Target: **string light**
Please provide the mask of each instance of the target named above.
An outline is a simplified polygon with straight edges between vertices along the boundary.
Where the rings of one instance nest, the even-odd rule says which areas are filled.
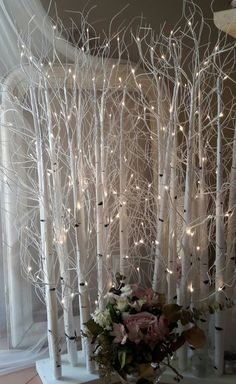
[[[194,291],[192,284],[193,283],[191,283],[188,288],[191,293],[195,292]]]

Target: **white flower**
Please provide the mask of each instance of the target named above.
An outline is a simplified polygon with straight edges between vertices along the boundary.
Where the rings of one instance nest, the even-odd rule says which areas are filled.
[[[126,297],[131,296],[133,291],[132,290],[131,286],[129,285],[125,285],[125,286],[121,288],[121,297]]]
[[[128,302],[127,297],[124,297],[120,296],[119,299],[116,300],[116,307],[119,311],[124,312],[127,307],[129,303]]]
[[[102,327],[103,328],[107,330],[111,330],[112,328],[112,322],[108,308],[103,311],[98,310],[100,309],[96,309],[94,313],[91,315],[95,323],[96,323]]]
[[[146,303],[146,300],[144,299],[138,299],[140,300],[136,300],[133,304],[132,302],[131,307],[135,309],[137,311],[141,311],[142,306]]]

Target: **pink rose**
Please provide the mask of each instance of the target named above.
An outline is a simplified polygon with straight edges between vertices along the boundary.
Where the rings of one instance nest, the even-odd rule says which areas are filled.
[[[154,315],[148,312],[142,312],[132,315],[128,315],[128,316],[124,321],[128,331],[128,336],[129,340],[138,343],[144,338],[144,335],[142,331],[147,331],[157,323],[157,317]]]
[[[148,288],[144,290],[138,287],[138,285],[134,285],[132,286],[133,296],[135,296],[139,299],[143,299],[146,300],[147,303],[150,303],[152,301],[154,293],[152,289],[153,288]]]
[[[148,330],[146,337],[147,340],[155,342],[163,340],[169,335],[169,329],[168,324],[169,326],[169,320],[163,315],[161,315],[158,321],[151,325],[151,326]]]

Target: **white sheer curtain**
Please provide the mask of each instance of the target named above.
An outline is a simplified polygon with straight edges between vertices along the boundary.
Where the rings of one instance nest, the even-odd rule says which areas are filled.
[[[1,228],[0,233],[1,248],[0,253],[0,375],[31,366],[39,358],[47,354],[46,312],[43,303],[39,300],[30,283],[22,274],[19,248],[11,252],[15,256],[7,260],[8,255],[6,250],[9,245],[4,233],[4,228]],[[7,91],[8,76],[16,69],[20,67],[20,51],[26,39],[30,39],[30,44],[32,51],[43,59],[44,55],[50,56],[53,25],[47,15],[39,0],[0,0],[0,53],[1,105],[1,125],[3,124],[5,112],[2,103],[4,97],[3,93]],[[1,158],[1,189],[0,210],[1,226],[4,227],[5,206],[4,208],[2,202],[4,183],[8,183],[5,173],[4,166]],[[73,58],[74,49],[59,38],[53,41],[59,53],[66,52],[66,56]],[[19,235],[17,231],[17,220],[12,223],[15,228],[15,240]],[[13,180],[15,190],[17,199],[17,183]]]

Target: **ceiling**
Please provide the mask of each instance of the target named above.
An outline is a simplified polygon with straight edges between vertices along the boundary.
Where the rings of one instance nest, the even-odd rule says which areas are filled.
[[[165,22],[171,27],[177,22],[181,15],[183,0],[88,0],[51,0],[50,15],[55,15],[55,9],[56,7],[59,16],[66,25],[69,22],[70,16],[76,20],[76,12],[80,12],[84,9],[88,10],[91,9],[91,12],[89,18],[90,23],[93,24],[98,31],[108,28],[111,18],[125,7],[127,7],[122,13],[119,19],[124,20],[128,23],[133,18],[143,15],[147,23],[151,25],[154,29],[158,31],[161,24]],[[194,3],[202,9],[205,17],[212,19],[211,2],[212,4],[212,8],[216,11],[229,8],[228,0],[194,0]],[[47,9],[50,3],[50,0],[41,0],[42,5]]]
[[[132,21],[132,30],[139,35],[140,31],[136,32],[137,28],[140,24],[140,18],[143,18],[142,23],[152,27],[157,33],[164,27],[164,34],[168,35],[182,16],[183,3],[190,1],[188,0],[40,0],[45,9],[48,10],[50,16],[55,20],[57,14],[62,21],[65,27],[72,27],[71,18],[77,26],[80,26],[80,17],[79,13],[88,14],[88,22],[96,30],[96,34],[100,34],[103,30],[107,36],[109,28],[112,20],[112,31],[117,33],[121,25],[128,26]],[[212,21],[213,17],[213,11],[217,11],[229,8],[228,0],[192,0],[196,5],[201,8],[205,19],[211,25],[211,35],[209,38],[209,30],[202,34],[201,42],[206,43],[210,40],[213,47],[216,43],[218,34],[218,30]],[[127,34],[125,40],[128,47],[128,54],[130,59],[134,62],[139,62],[139,54],[134,44],[130,39],[129,34]],[[125,52],[122,59],[127,59],[127,55]],[[111,57],[116,57],[116,54],[112,53]],[[229,36],[228,40],[233,40]],[[184,52],[185,56],[189,52]]]
[[[145,19],[147,23],[151,25],[154,30],[158,31],[161,25],[165,22],[172,29],[175,24],[181,16],[183,2],[184,0],[51,0],[40,0],[46,10],[51,2],[50,15],[54,17],[56,7],[59,16],[65,25],[69,23],[70,18],[74,18],[75,22],[78,17],[75,12],[92,9],[89,16],[89,21],[99,33],[102,30],[108,30],[109,24],[113,16],[126,7],[116,21],[120,22],[124,21],[127,25],[133,19],[142,15]],[[211,2],[212,4],[212,8],[216,11],[229,8],[228,0],[194,0],[194,3],[199,6],[202,10],[206,19],[212,19]]]

